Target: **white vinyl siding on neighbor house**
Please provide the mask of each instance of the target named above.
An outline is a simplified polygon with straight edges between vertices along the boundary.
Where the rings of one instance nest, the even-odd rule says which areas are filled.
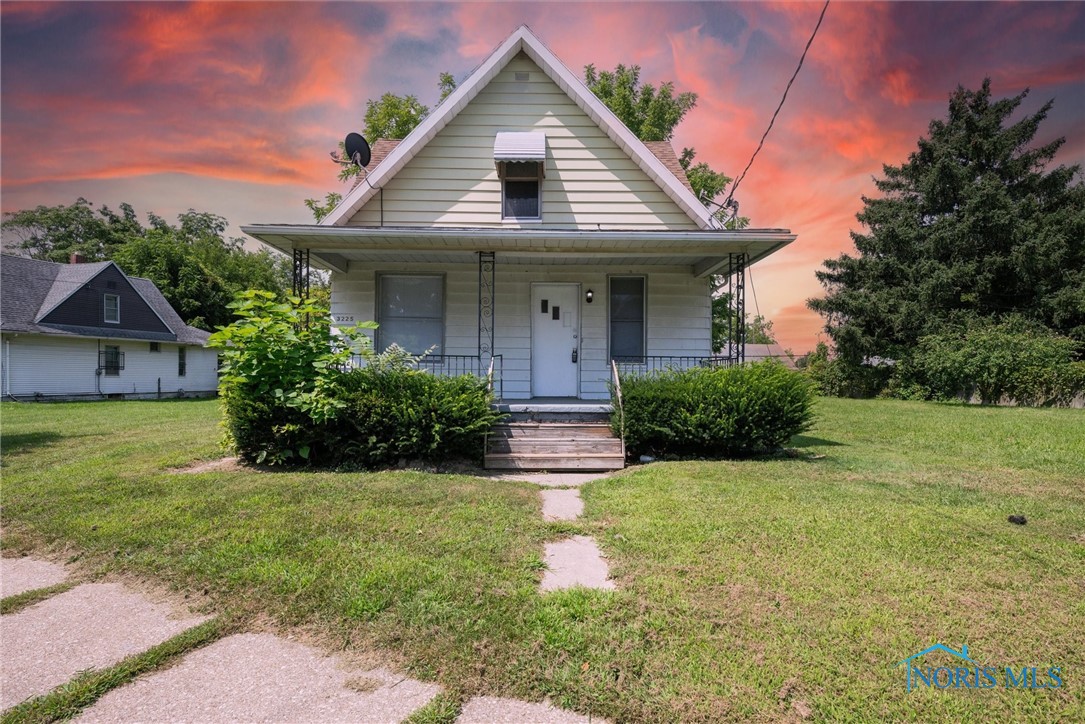
[[[521,52],[445,127],[362,208],[349,220],[348,225],[373,226],[514,226],[515,221],[502,218],[502,185],[494,161],[494,142],[498,131],[538,131],[546,133],[547,158],[541,188],[541,221],[525,221],[530,228],[637,229],[696,229],[698,225],[533,62]],[[529,74],[529,81],[515,81],[517,72]]]
[[[556,266],[502,265],[499,258],[495,273],[496,290],[494,303],[495,353],[502,356],[503,392],[505,399],[526,399],[531,397],[531,283],[536,282],[563,282],[580,284],[580,396],[584,399],[609,400],[608,317],[608,278],[612,276],[639,276],[645,278],[646,310],[646,355],[710,356],[711,352],[711,312],[707,278],[695,278],[686,267]],[[348,274],[332,274],[332,315],[352,315],[356,321],[376,319],[378,275],[401,273],[443,273],[445,282],[445,355],[478,355],[478,266],[465,264],[417,264],[405,265],[353,262]],[[591,288],[594,301],[588,305],[582,297]]]
[[[45,335],[19,334],[3,336],[3,343],[0,347],[0,381],[4,394],[30,397],[39,393],[43,395],[157,394],[160,379],[162,394],[174,395],[179,389],[189,393],[205,393],[218,389],[217,356],[215,350],[186,345],[186,376],[178,377],[177,344],[168,342],[159,343],[164,354],[152,352],[147,341],[125,340],[100,340],[81,338],[53,337]],[[100,352],[108,347],[116,347],[124,356],[124,368],[115,375],[96,375]]]

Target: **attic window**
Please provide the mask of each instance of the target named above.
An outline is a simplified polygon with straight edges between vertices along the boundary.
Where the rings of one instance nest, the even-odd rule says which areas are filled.
[[[541,219],[541,183],[545,175],[546,135],[539,132],[499,132],[495,138],[494,158],[499,177],[502,181],[502,219]]]
[[[104,322],[118,324],[120,323],[120,298],[118,294],[104,294],[103,315]]]

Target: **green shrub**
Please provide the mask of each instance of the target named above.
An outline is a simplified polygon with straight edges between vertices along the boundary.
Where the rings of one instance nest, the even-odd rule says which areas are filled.
[[[808,428],[812,420],[813,385],[808,378],[775,362],[768,361],[734,368],[698,369],[626,376],[621,379],[624,414],[624,429],[627,453],[636,456],[647,454],[658,456],[737,457],[761,453],[780,448],[794,435]],[[621,432],[622,417],[616,409],[611,419],[616,432]]]
[[[913,355],[902,365],[891,390],[896,394],[901,390],[921,391],[929,399],[970,398],[977,395],[982,403],[997,403],[1006,399],[1025,405],[1065,405],[1085,390],[1085,363],[1075,361],[1077,343],[1042,326],[1014,316],[998,323],[976,323],[966,329],[922,337]]]
[[[311,301],[295,297],[280,302],[272,292],[251,290],[240,293],[230,306],[239,319],[211,335],[208,346],[219,349],[222,362],[219,389],[224,409],[227,444],[248,462],[276,464],[298,459],[309,459],[314,449],[326,445],[323,426],[335,418],[344,406],[334,393],[339,376],[354,351],[369,343],[361,330],[377,326],[368,322],[332,333],[328,311]]]
[[[415,368],[417,359],[397,348],[380,355],[373,354],[361,330],[376,326],[369,322],[332,334],[327,310],[297,298],[281,304],[268,292],[245,292],[233,306],[241,319],[212,335],[211,345],[221,350],[224,361],[220,383],[227,443],[244,460],[255,463],[363,467],[374,467],[403,458],[437,460],[457,457],[482,458],[484,435],[500,415],[491,409],[492,396],[485,381],[475,377],[441,378]],[[360,349],[368,366],[349,371],[350,356]]]
[[[335,427],[342,449],[342,464],[354,464],[371,467],[387,464],[402,458],[437,461],[453,458],[482,459],[484,436],[501,416],[491,407],[492,397],[485,380],[474,376],[442,377],[406,365],[394,366],[375,364],[348,372],[340,382],[340,398],[346,407]]]
[[[878,396],[888,385],[893,369],[890,365],[850,364],[845,360],[830,356],[828,344],[819,341],[815,350],[803,359],[801,367],[815,384],[822,395],[850,398],[869,398]]]

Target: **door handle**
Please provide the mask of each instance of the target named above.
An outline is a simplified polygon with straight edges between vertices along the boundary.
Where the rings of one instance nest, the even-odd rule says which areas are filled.
[[[578,359],[578,351],[575,347],[572,351],[571,360],[573,364],[577,363]]]

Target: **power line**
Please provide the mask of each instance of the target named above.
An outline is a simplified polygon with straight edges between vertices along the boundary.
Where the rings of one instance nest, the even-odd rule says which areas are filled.
[[[758,145],[745,168],[733,185],[722,207],[728,208],[732,207],[734,194],[750,168],[754,160],[762,148],[767,137],[787,97],[789,91],[803,65],[806,56],[819,29],[829,5],[829,0],[826,0],[814,30],[801,56],[796,69],[785,87],[781,100],[772,117]],[[734,213],[737,217],[737,207]]]

